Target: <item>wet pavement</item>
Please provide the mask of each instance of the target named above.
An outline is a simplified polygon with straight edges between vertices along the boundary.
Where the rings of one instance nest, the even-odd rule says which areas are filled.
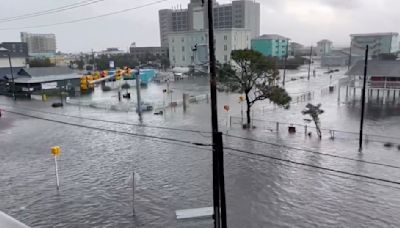
[[[175,210],[212,206],[212,187],[211,152],[209,148],[190,145],[182,141],[210,143],[210,105],[205,101],[189,105],[185,113],[180,106],[174,110],[167,109],[166,115],[160,117],[146,112],[143,117],[143,124],[148,127],[90,120],[88,118],[139,124],[138,115],[133,112],[121,112],[69,105],[61,109],[50,108],[51,102],[31,101],[14,101],[0,96],[0,108],[42,118],[38,119],[5,112],[0,120],[0,209],[33,227],[213,227],[210,219],[176,221]],[[321,141],[313,134],[310,138],[304,134],[304,127],[298,126],[297,134],[289,135],[285,124],[281,124],[278,132],[275,122],[305,124],[301,112],[308,101],[294,102],[289,110],[277,108],[265,101],[255,105],[254,112],[256,129],[250,131],[242,130],[239,123],[241,108],[238,102],[238,94],[218,93],[218,104],[221,131],[232,136],[224,136],[224,146],[243,151],[225,149],[226,189],[229,227],[400,227],[400,185],[393,183],[400,181],[400,151],[395,147],[386,149],[382,143],[389,141],[399,145],[399,106],[394,104],[382,107],[372,102],[368,105],[365,132],[369,134],[389,136],[394,138],[373,138],[366,144],[363,153],[358,152],[357,135],[344,132],[337,132],[333,141],[326,130]],[[322,73],[327,69],[317,69],[317,76],[307,80],[307,67],[296,71],[288,72],[289,77],[302,77],[306,78],[287,82],[286,89],[294,96],[310,91],[314,91],[313,103],[321,103],[325,113],[321,116],[322,128],[357,132],[359,125],[359,102],[352,101],[337,103],[337,93],[325,93],[325,89],[343,76],[343,71],[334,74],[331,81],[328,75]],[[174,91],[173,99],[179,99],[184,91],[193,95],[208,93],[208,81],[204,78],[186,80],[170,84]],[[61,188],[58,193],[55,186],[54,162],[50,154],[50,147],[56,145],[63,147],[59,159]],[[143,91],[143,98],[149,101],[160,102],[165,85],[152,84]],[[116,91],[104,93],[97,89],[93,96],[81,99],[118,99],[113,95]],[[226,123],[228,115],[222,110],[225,104],[230,105],[234,123],[227,130]],[[137,173],[134,203],[129,179],[133,172]],[[205,131],[200,133],[150,127],[157,126]],[[181,141],[170,141],[164,138],[177,139]],[[237,137],[250,138],[254,141],[241,139]],[[94,128],[108,129],[113,131],[98,130]],[[57,120],[52,122],[43,119]],[[142,135],[155,136],[150,138]]]

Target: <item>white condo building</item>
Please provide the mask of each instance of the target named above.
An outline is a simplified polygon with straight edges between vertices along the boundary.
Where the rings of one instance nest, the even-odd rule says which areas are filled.
[[[172,66],[185,67],[192,65],[203,65],[208,63],[208,33],[207,29],[202,31],[182,32],[171,33],[168,37],[169,45],[169,58]],[[233,50],[250,49],[251,45],[251,34],[250,30],[244,29],[216,29],[214,35],[215,35],[216,49],[216,60],[221,63],[228,63],[231,59],[231,53]]]
[[[203,6],[201,0],[191,0],[187,9],[182,9],[178,7],[174,9],[164,9],[159,11],[161,47],[169,47],[169,58],[172,66],[186,67],[191,65],[204,64],[208,61],[208,30],[207,3]],[[260,35],[260,4],[252,0],[236,0],[229,4],[218,4],[215,0],[213,8],[216,49],[216,60],[221,63],[229,62],[231,59],[231,50],[247,49],[251,49],[251,39]]]

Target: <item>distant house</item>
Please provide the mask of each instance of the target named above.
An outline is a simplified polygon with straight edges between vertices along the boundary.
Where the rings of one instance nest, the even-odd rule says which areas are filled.
[[[290,42],[289,45],[289,55],[294,56],[298,56],[302,49],[304,49],[304,45],[301,44],[296,42]]]
[[[332,50],[329,54],[321,56],[321,66],[324,67],[334,67],[347,66],[357,62],[358,61],[363,59],[363,56],[356,55],[352,54],[350,58],[350,53],[349,49],[341,49],[339,50]]]
[[[332,50],[332,41],[326,39],[320,40],[322,41],[317,42],[317,55],[320,56],[324,56],[330,54],[330,53]]]
[[[257,51],[261,53],[265,56],[269,56],[273,57],[284,58],[288,53],[289,38],[280,35],[274,34],[265,34],[261,36],[251,40],[251,49]]]

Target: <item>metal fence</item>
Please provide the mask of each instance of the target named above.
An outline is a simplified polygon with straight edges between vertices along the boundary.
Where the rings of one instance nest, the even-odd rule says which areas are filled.
[[[251,126],[260,129],[260,128],[267,131],[281,133],[289,133],[288,131],[289,127],[294,127],[295,131],[293,134],[303,134],[307,136],[311,133],[311,135],[316,135],[316,128],[313,122],[306,124],[302,124],[293,122],[291,123],[276,121],[271,121],[256,119],[252,119]],[[346,131],[337,129],[321,128],[322,138],[336,139],[351,140],[359,140],[359,132],[354,132]],[[363,134],[365,143],[371,142],[390,143],[400,143],[400,137],[395,137],[379,135],[366,133],[367,134]],[[238,125],[243,125],[245,120],[244,118],[231,116],[230,119],[230,127],[233,128]]]

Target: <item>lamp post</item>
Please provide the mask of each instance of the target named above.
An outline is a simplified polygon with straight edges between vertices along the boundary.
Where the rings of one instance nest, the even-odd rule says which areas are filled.
[[[12,82],[12,91],[13,99],[16,100],[15,91],[15,86],[13,72],[12,64],[10,55],[10,51],[7,49],[3,47],[0,47],[0,51],[2,51],[6,52],[9,60],[10,74],[11,72]]]

